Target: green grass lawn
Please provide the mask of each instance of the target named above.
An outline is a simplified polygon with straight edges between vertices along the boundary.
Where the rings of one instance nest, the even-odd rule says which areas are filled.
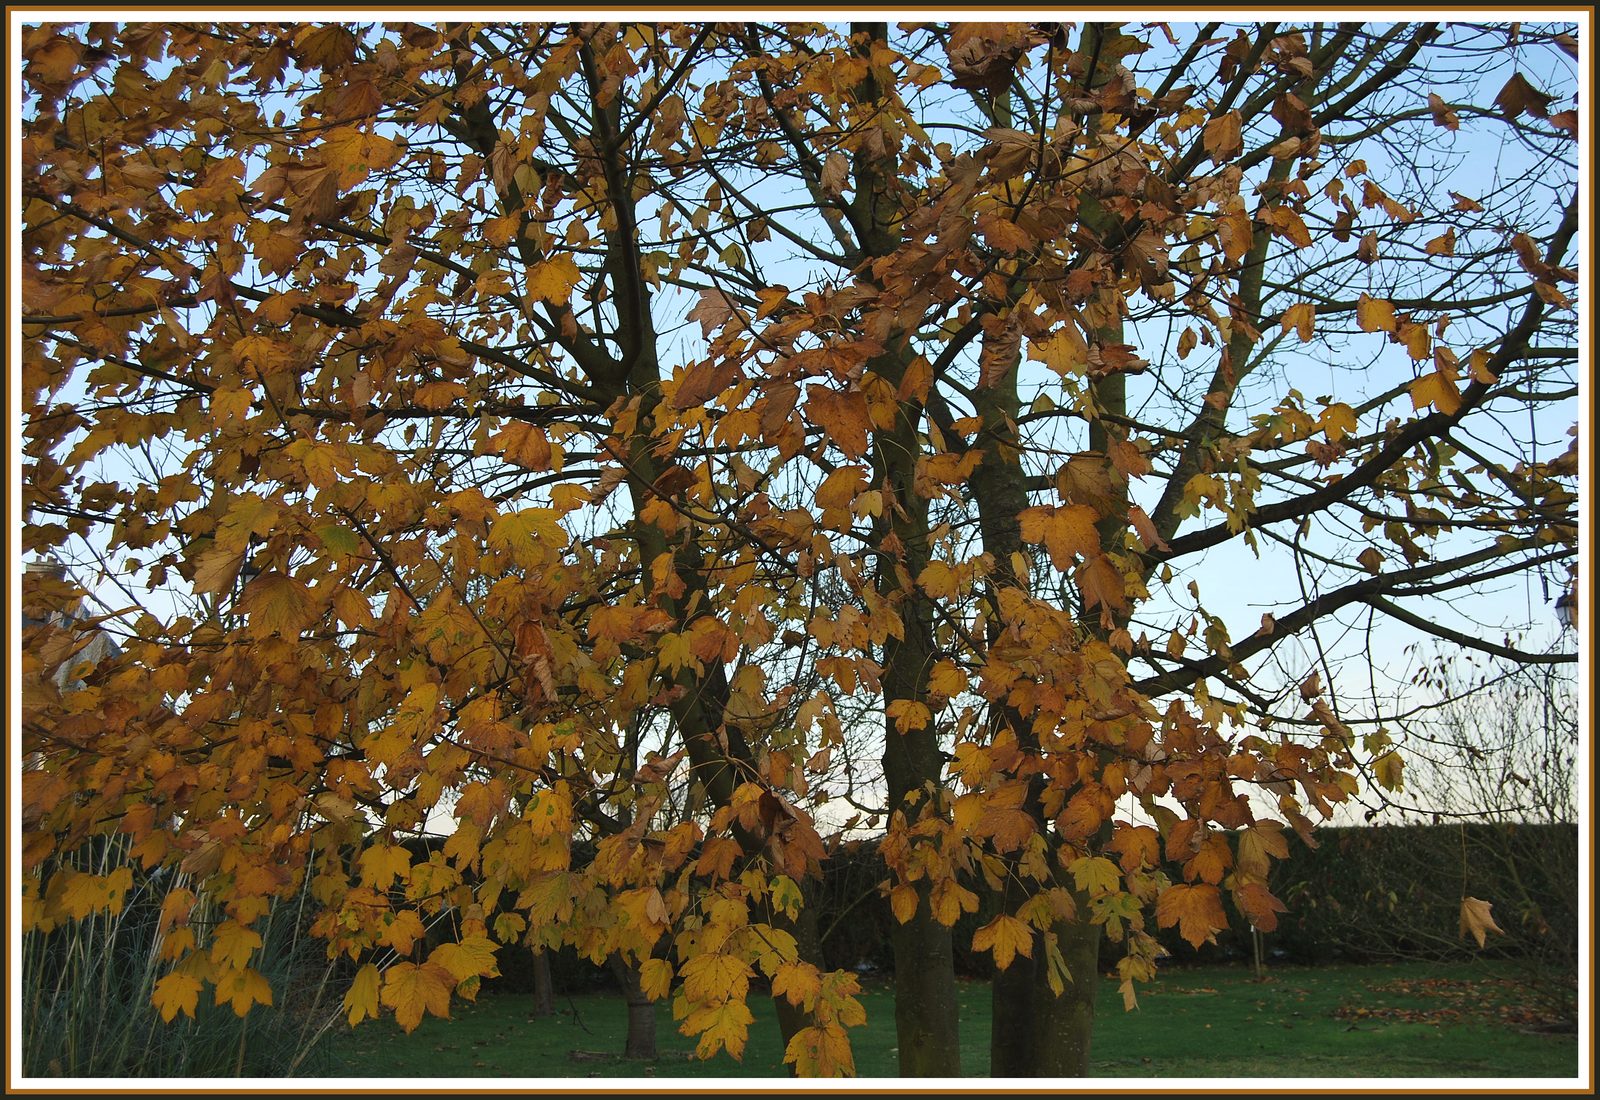
[[[1114,982],[1105,981],[1094,1038],[1093,1074],[1105,1077],[1311,1077],[1571,1077],[1577,1073],[1577,1036],[1538,1030],[1536,1015],[1506,964],[1483,960],[1466,963],[1274,968],[1258,982],[1247,967],[1172,969],[1141,990],[1138,1010],[1124,1013]],[[667,1003],[657,1009],[661,1056],[654,1064],[622,1060],[624,1012],[620,997],[596,992],[559,999],[555,1018],[532,1019],[528,996],[485,994],[477,1004],[456,1006],[452,1020],[428,1019],[407,1038],[388,1019],[338,1031],[328,1042],[315,1073],[351,1077],[768,1077],[785,1075],[771,1002],[751,994],[756,1021],[741,1062],[722,1055],[706,1064],[691,1059],[694,1042],[678,1033]],[[885,1077],[896,1074],[892,996],[883,984],[869,984],[863,998],[870,1022],[852,1034],[859,1075]],[[988,984],[971,981],[960,986],[964,1069],[969,1076],[988,1074]]]

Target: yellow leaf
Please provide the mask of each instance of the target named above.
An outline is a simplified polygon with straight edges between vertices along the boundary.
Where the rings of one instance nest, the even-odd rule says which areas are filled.
[[[374,964],[368,963],[360,968],[342,1002],[350,1025],[354,1026],[366,1018],[376,1018],[379,1012],[380,973]]]
[[[693,957],[683,963],[681,969],[684,993],[691,1001],[700,1002],[731,1000],[743,1001],[753,971],[742,959],[726,954],[701,954]]]
[[[411,863],[409,852],[401,846],[380,844],[368,848],[361,853],[358,860],[362,885],[379,891],[386,890],[397,878],[403,882],[409,878]]]
[[[774,996],[783,996],[791,1003],[809,1012],[813,1009],[822,986],[820,972],[814,964],[799,961],[781,964],[772,980],[772,991]]]
[[[413,1031],[420,1022],[425,1011],[441,1018],[449,1018],[450,991],[456,983],[450,972],[437,964],[429,962],[418,966],[405,961],[391,965],[386,973],[381,1002],[395,1011],[397,1021],[406,1033]]]
[[[1001,970],[1008,969],[1016,954],[1031,958],[1033,947],[1033,928],[1012,916],[1001,914],[975,932],[972,943],[973,951],[992,951],[996,967]]]
[[[670,992],[673,970],[671,963],[663,959],[650,958],[644,961],[640,968],[640,988],[651,1001],[661,1000]],[[774,993],[778,992],[775,986]]]
[[[213,961],[222,967],[237,970],[245,969],[255,950],[263,945],[262,937],[256,932],[233,921],[224,921],[213,931],[210,955]]]
[[[859,458],[867,453],[870,418],[864,394],[859,391],[837,391],[822,385],[811,385],[806,391],[805,416],[811,423],[824,432],[829,441],[848,457]]]
[[[1472,935],[1481,949],[1485,946],[1487,933],[1492,932],[1503,935],[1503,930],[1497,926],[1491,914],[1491,903],[1467,895],[1462,900],[1460,909],[1459,936]]]
[[[1373,761],[1372,772],[1378,783],[1386,789],[1395,792],[1403,790],[1403,759],[1396,751],[1390,750]]]
[[[271,987],[264,977],[253,969],[226,971],[217,978],[214,1003],[218,1005],[229,1003],[238,1017],[244,1017],[255,1003],[270,1007],[273,1002]]]
[[[1415,410],[1420,412],[1424,408],[1431,405],[1444,415],[1453,415],[1459,410],[1461,402],[1459,393],[1454,382],[1441,371],[1435,370],[1416,379],[1408,388]]]
[[[710,1058],[723,1048],[736,1060],[741,1059],[753,1016],[742,998],[701,1008],[691,1012],[680,1029],[686,1035],[700,1034],[695,1053],[702,1060]]]
[[[918,575],[917,582],[926,594],[937,599],[954,598],[957,594],[957,574],[948,563],[940,561],[932,561]]]
[[[1125,1012],[1137,1009],[1138,1005],[1134,984],[1132,978],[1124,977],[1119,984],[1118,990],[1122,997]]]
[[[1288,848],[1280,825],[1275,822],[1261,822],[1242,830],[1239,835],[1237,863],[1242,870],[1265,879],[1270,867],[1271,859],[1276,858],[1282,860],[1288,858]]]
[[[1319,425],[1322,429],[1328,442],[1337,443],[1354,432],[1358,425],[1358,419],[1354,409],[1346,403],[1339,402],[1329,405],[1319,416]]]
[[[681,633],[671,632],[661,635],[658,644],[658,654],[663,669],[674,672],[687,667],[697,672],[701,670],[702,664],[692,653],[688,637]]]
[[[901,733],[926,728],[931,722],[932,716],[928,707],[921,702],[907,699],[897,699],[890,703],[886,709],[887,716],[894,721],[897,730]]]
[[[402,955],[409,954],[415,941],[425,936],[425,929],[415,910],[407,909],[394,914],[390,922],[380,935],[380,942],[393,947],[396,952]]]
[[[933,914],[940,924],[950,927],[958,920],[962,911],[972,912],[977,910],[979,900],[976,894],[959,885],[955,880],[946,878],[939,881],[932,890],[930,896],[930,903]]]
[[[428,962],[437,964],[445,969],[459,982],[475,977],[493,977],[499,974],[495,958],[496,946],[483,935],[465,936],[460,942],[443,944],[433,950],[428,957]]]
[[[916,912],[918,904],[918,895],[916,887],[910,884],[899,884],[890,891],[891,908],[898,922],[904,924],[911,920]]]
[[[252,393],[247,389],[222,387],[212,392],[210,400],[210,413],[212,421],[219,426],[235,419],[242,422],[247,419],[252,405]]]
[[[163,1021],[170,1023],[180,1010],[193,1020],[202,983],[190,975],[179,973],[171,973],[158,980],[153,989],[151,1002],[159,1011]]]
[[[817,506],[825,510],[848,510],[856,497],[865,487],[864,468],[858,465],[843,465],[832,471],[818,487],[815,498]]]
[[[1363,331],[1370,332],[1382,331],[1395,332],[1397,322],[1393,305],[1387,300],[1372,298],[1364,293],[1359,296],[1356,309],[1358,324]]]
[[[802,1077],[851,1077],[855,1075],[853,1055],[846,1030],[837,1024],[829,1023],[803,1028],[792,1037],[786,1047],[784,1062],[794,1066],[796,1075]]]
[[[956,696],[966,689],[969,681],[967,675],[949,659],[941,659],[934,666],[930,674],[929,685],[930,692],[947,697]]]
[[[568,255],[561,255],[538,262],[530,267],[527,274],[527,292],[530,299],[564,306],[568,304],[573,289],[581,278],[581,273],[574,259]]]
[[[1108,893],[1116,890],[1120,883],[1120,874],[1116,865],[1104,857],[1081,857],[1071,862],[1068,867],[1078,888],[1093,895]]]

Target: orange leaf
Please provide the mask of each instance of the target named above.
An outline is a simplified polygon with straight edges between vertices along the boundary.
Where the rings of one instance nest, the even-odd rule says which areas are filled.
[[[1213,939],[1214,933],[1227,925],[1218,888],[1209,884],[1190,885],[1174,884],[1168,886],[1158,897],[1156,914],[1159,927],[1165,928],[1177,925],[1183,938],[1196,948]]]
[[[807,419],[826,434],[829,439],[848,457],[857,458],[864,456],[868,449],[869,418],[864,396],[860,391],[836,391],[823,386],[814,385],[807,389]]]
[[[1202,145],[1214,162],[1219,164],[1237,154],[1242,148],[1241,125],[1241,117],[1238,111],[1231,111],[1208,122],[1203,131]]]
[[[1016,954],[1031,958],[1033,947],[1033,929],[1023,922],[1012,916],[1001,914],[975,932],[972,942],[973,951],[992,951],[996,967],[1001,970],[1008,969]]]

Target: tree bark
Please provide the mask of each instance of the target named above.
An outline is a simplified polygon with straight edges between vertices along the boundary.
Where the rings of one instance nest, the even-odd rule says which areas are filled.
[[[627,1030],[624,1053],[625,1058],[655,1061],[657,1057],[656,1016],[655,1004],[643,993],[638,967],[628,962],[620,955],[611,955],[607,965],[617,980],[627,1008]]]
[[[548,951],[542,947],[533,949],[532,960],[533,1005],[531,1015],[537,1019],[554,1015],[554,996],[552,976]]]

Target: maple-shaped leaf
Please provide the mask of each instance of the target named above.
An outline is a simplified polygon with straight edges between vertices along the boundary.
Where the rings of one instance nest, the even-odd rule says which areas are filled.
[[[404,881],[408,878],[411,865],[410,853],[403,846],[376,844],[363,850],[358,858],[362,884],[376,890],[387,890],[396,879]]]
[[[1278,925],[1277,914],[1286,911],[1286,907],[1260,882],[1247,882],[1234,889],[1233,896],[1237,905],[1253,926],[1265,932],[1275,931]]]
[[[1481,950],[1486,944],[1486,937],[1488,933],[1504,934],[1494,921],[1491,912],[1491,903],[1465,895],[1461,901],[1458,936],[1472,935]]]
[[[716,953],[697,955],[685,961],[681,967],[684,993],[691,1001],[704,1002],[734,999],[743,1000],[753,972],[744,960],[730,954]]]
[[[1526,113],[1538,118],[1548,118],[1550,104],[1556,97],[1538,90],[1518,70],[1510,77],[1497,95],[1494,102],[1506,118],[1513,118],[1522,113]]]
[[[156,982],[152,992],[151,1004],[158,1009],[163,1021],[170,1023],[180,1010],[193,1020],[202,983],[196,978],[188,974],[174,972],[163,977]]]
[[[795,1033],[786,1046],[783,1062],[793,1065],[796,1075],[802,1077],[853,1077],[855,1073],[853,1054],[846,1029],[834,1023],[826,1023],[818,1026],[806,1027]]]
[[[652,958],[644,961],[640,966],[639,975],[641,990],[651,1001],[658,1001],[665,997],[670,991],[673,974],[672,964],[668,960]],[[774,994],[778,992],[774,987]]]
[[[483,935],[464,937],[460,942],[441,944],[428,955],[428,962],[437,964],[452,974],[458,983],[476,977],[493,977],[499,974],[495,959],[496,945]]]
[[[1363,293],[1358,298],[1356,312],[1358,325],[1364,332],[1375,332],[1379,331],[1394,332],[1397,326],[1397,321],[1393,305],[1388,300],[1375,298]]]
[[[295,578],[275,571],[261,574],[244,587],[238,606],[247,615],[252,634],[258,637],[275,635],[296,639],[310,622],[314,613],[309,587]]]
[[[1447,416],[1459,411],[1461,404],[1460,392],[1455,383],[1444,371],[1434,370],[1422,376],[1410,384],[1409,391],[1415,411],[1420,411],[1431,406]]]
[[[380,973],[375,964],[367,963],[359,969],[341,1004],[350,1025],[354,1026],[367,1018],[376,1018],[379,1013]]]
[[[670,403],[672,408],[683,409],[699,407],[708,404],[714,398],[720,395],[743,376],[736,361],[721,359],[709,359],[691,365],[682,377],[672,395]]]
[[[243,1018],[256,1003],[268,1007],[274,1003],[270,985],[264,977],[255,970],[248,969],[225,971],[216,978],[214,1002],[217,1006],[229,1002],[236,1015]]]
[[[1016,954],[1031,958],[1033,950],[1033,929],[1021,920],[1006,914],[1001,914],[975,932],[972,941],[973,951],[992,951],[995,964],[998,969],[1005,970],[1010,966]]]
[[[1081,857],[1071,862],[1068,867],[1078,888],[1092,896],[1113,892],[1119,887],[1121,879],[1117,866],[1108,859],[1098,856]]]
[[[1219,164],[1233,157],[1242,150],[1241,117],[1237,110],[1228,112],[1209,121],[1204,128],[1202,138],[1203,147],[1213,161]]]
[[[813,385],[806,390],[806,417],[812,424],[824,431],[829,439],[848,457],[857,458],[864,456],[868,449],[869,416],[864,396],[860,391],[839,391],[823,386]]]
[[[716,331],[724,326],[735,316],[737,311],[734,300],[728,293],[717,288],[709,288],[701,291],[696,306],[687,313],[687,320],[700,322],[702,336],[708,338]]]
[[[792,1004],[802,1008],[805,1012],[811,1012],[822,988],[822,975],[816,965],[802,961],[781,963],[772,979],[772,992],[774,996],[783,996]]]
[[[1156,914],[1159,927],[1166,928],[1177,925],[1183,938],[1196,948],[1213,938],[1214,933],[1226,927],[1227,922],[1217,887],[1209,884],[1186,885],[1172,884],[1165,888],[1158,897]]]
[[[527,272],[526,293],[531,300],[565,306],[570,300],[572,291],[581,278],[581,272],[573,258],[565,254],[540,261],[532,265]]]
[[[1074,580],[1084,597],[1086,609],[1102,607],[1118,611],[1125,611],[1130,607],[1123,575],[1106,554],[1096,554],[1081,564],[1074,572]]]
[[[1159,862],[1160,833],[1148,826],[1136,826],[1119,821],[1116,825],[1107,849],[1119,856],[1118,860],[1124,871],[1133,872]]]
[[[1315,320],[1315,306],[1308,302],[1300,302],[1286,309],[1281,318],[1281,328],[1286,333],[1293,329],[1301,343],[1311,342],[1314,334]]]
[[[396,952],[402,955],[409,954],[415,942],[426,934],[426,930],[415,910],[406,909],[395,913],[387,919],[387,923],[380,934],[380,941],[394,948]]]
[[[240,970],[246,967],[254,951],[264,943],[260,934],[233,921],[226,921],[216,927],[212,934],[211,958],[221,967]]]
[[[453,975],[443,967],[431,962],[420,965],[400,961],[386,970],[381,999],[383,1004],[396,1012],[396,1021],[408,1034],[418,1026],[425,1011],[437,1017],[449,1018],[450,992],[457,983]]]
[[[680,1027],[683,1034],[700,1036],[695,1052],[697,1058],[704,1060],[711,1058],[720,1050],[725,1049],[735,1060],[741,1060],[753,1016],[742,998],[705,1006],[691,1012]]]

